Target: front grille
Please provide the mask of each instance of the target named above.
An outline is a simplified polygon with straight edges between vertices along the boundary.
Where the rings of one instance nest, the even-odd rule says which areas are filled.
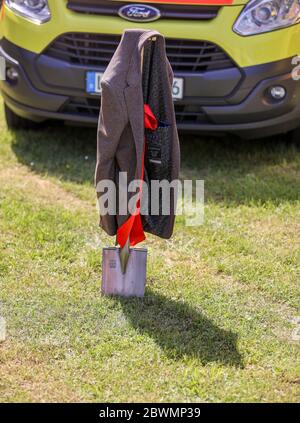
[[[69,99],[61,109],[60,112],[85,117],[91,117],[98,118],[100,109],[101,99],[99,98],[78,97],[74,97]],[[182,125],[187,124],[199,124],[208,123],[208,119],[200,106],[196,105],[189,105],[175,104],[175,110],[177,123]]]
[[[189,5],[163,4],[157,3],[153,4],[147,3],[142,3],[145,5],[149,4],[160,10],[161,15],[161,19],[207,20],[211,20],[217,17],[218,14],[221,7],[217,6]],[[106,0],[69,0],[67,4],[67,8],[75,12],[80,13],[113,16],[118,16],[119,9],[126,4],[127,2]],[[130,4],[130,0],[127,4]]]
[[[117,35],[86,33],[67,33],[58,37],[44,52],[45,55],[65,61],[72,64],[98,67],[104,70],[109,63],[120,41],[121,36]],[[235,65],[228,55],[218,46],[213,43],[205,41],[167,38],[166,41],[166,52],[174,72],[205,72],[220,69],[225,69],[235,67]]]

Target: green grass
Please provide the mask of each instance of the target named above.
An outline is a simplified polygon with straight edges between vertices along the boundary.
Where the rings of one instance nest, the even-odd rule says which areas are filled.
[[[148,236],[149,259],[146,297],[142,299],[107,298],[100,295],[102,247],[114,244],[98,227],[93,181],[96,137],[95,130],[53,127],[37,132],[7,131],[1,107],[0,132],[0,288],[1,312],[7,320],[8,340],[0,345],[0,402],[14,401],[135,401],[298,402],[300,398],[300,364],[299,343],[292,338],[296,328],[295,320],[299,315],[300,153],[295,146],[279,139],[256,141],[221,140],[182,136],[182,177],[206,180],[206,216],[204,226],[189,228],[179,217],[173,239],[167,242]]]

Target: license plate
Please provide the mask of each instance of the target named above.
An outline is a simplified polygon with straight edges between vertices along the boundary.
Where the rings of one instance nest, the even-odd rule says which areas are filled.
[[[86,74],[86,92],[90,94],[101,94],[101,80],[103,76],[103,73],[91,71],[88,71]]]
[[[176,78],[176,76],[173,80],[172,94],[174,100],[179,100],[183,99],[184,93],[184,78]]]
[[[101,80],[103,76],[103,73],[91,71],[88,71],[86,75],[86,89],[87,93],[92,94],[101,94]],[[175,100],[179,100],[183,99],[184,93],[184,78],[174,78],[173,83],[172,93],[174,101]]]

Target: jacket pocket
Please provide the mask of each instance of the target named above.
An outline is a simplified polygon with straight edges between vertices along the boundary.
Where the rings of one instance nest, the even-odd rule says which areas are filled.
[[[170,179],[171,173],[170,171],[171,167],[171,149],[172,135],[173,129],[171,125],[165,124],[160,126],[154,131],[146,130],[146,144],[145,165],[146,171],[148,175],[149,180],[155,180]]]

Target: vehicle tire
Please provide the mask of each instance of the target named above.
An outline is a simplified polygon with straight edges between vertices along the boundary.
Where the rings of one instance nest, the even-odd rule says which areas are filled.
[[[26,119],[17,115],[5,104],[4,105],[5,116],[6,120],[7,126],[10,129],[37,129],[41,127],[41,123],[32,121],[33,120]]]

